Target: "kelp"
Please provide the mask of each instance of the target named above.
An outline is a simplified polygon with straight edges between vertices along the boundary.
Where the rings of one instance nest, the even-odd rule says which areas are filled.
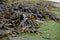
[[[52,20],[56,22],[60,21],[60,19],[56,16],[58,15],[56,15],[49,10],[49,6],[50,8],[49,4],[45,4],[41,2],[40,3],[26,2],[21,2],[19,3],[13,3],[10,5],[8,5],[0,3],[0,39],[4,40],[3,39],[5,38],[3,37],[8,37],[8,35],[11,35],[11,37],[16,37],[17,34],[29,32],[30,33],[37,33],[38,32],[39,34],[38,28],[40,28],[40,23],[46,22],[50,20]]]

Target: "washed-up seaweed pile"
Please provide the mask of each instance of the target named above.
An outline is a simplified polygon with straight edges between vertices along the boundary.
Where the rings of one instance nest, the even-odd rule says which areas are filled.
[[[23,2],[19,3],[14,3],[10,5],[0,4],[0,38],[1,40],[4,36],[5,37],[9,35],[13,35],[11,36],[14,37],[18,34],[26,32],[34,33],[38,32],[38,30],[39,26],[38,26],[40,21],[47,21],[51,19],[52,20],[56,21],[56,22],[60,19],[58,18],[57,17],[53,12],[52,14],[49,10],[49,5],[48,4],[38,3],[27,2],[21,3]]]

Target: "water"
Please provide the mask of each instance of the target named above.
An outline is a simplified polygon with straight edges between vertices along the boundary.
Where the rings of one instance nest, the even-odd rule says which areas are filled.
[[[60,4],[60,0],[48,0],[48,1],[59,2]]]

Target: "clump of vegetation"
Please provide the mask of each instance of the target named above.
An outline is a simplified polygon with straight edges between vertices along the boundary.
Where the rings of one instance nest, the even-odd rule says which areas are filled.
[[[18,34],[26,32],[35,33],[40,32],[38,31],[39,25],[39,24],[41,21],[45,22],[51,19],[52,20],[56,22],[60,21],[60,19],[53,13],[49,11],[49,4],[44,3],[40,2],[41,3],[37,3],[33,2],[35,3],[31,2],[22,2],[18,3],[13,3],[10,5],[5,4],[1,3],[0,4],[0,39],[2,39],[7,36],[10,35],[13,37],[14,37]]]

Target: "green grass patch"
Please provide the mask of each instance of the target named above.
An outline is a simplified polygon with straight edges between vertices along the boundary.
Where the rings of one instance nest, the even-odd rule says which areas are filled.
[[[49,21],[47,24],[43,24],[40,29],[40,30],[42,33],[42,37],[45,37],[50,39],[51,40],[60,40],[60,31],[59,33],[60,29],[60,24],[57,23],[53,21]]]

